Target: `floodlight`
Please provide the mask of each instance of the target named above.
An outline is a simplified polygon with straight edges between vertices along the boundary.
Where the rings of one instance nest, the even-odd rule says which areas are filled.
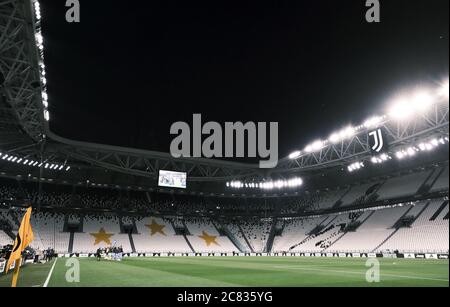
[[[342,138],[348,138],[352,137],[355,133],[355,129],[353,127],[349,127],[341,131],[341,134]]]
[[[431,105],[433,104],[433,100],[434,100],[432,96],[428,91],[422,91],[424,90],[417,92],[413,97],[412,102],[412,106],[413,106],[415,110],[423,112],[424,111],[428,110]]]
[[[399,159],[403,159],[405,155],[404,154],[402,151],[398,151],[396,154],[397,158]]]
[[[329,141],[333,143],[338,143],[341,139],[338,133],[334,133],[330,136]]]
[[[296,151],[294,152],[289,155],[289,159],[298,159],[296,158],[300,157],[301,153],[300,151]]]
[[[389,115],[394,118],[397,119],[401,120],[405,119],[409,117],[413,114],[413,109],[406,99],[402,99],[394,103],[390,110],[389,111]]]
[[[373,128],[377,126],[382,122],[383,118],[378,116],[373,116],[375,117],[370,118],[364,122],[363,126],[366,128]]]
[[[312,145],[312,149],[315,151],[319,150],[323,148],[324,144],[322,141],[318,140],[319,141],[315,141]]]
[[[407,149],[407,154],[410,156],[414,156],[416,153],[416,151],[411,147]]]
[[[442,84],[440,89],[439,91],[439,95],[440,95],[447,98],[448,100],[449,98],[449,80],[446,81]]]

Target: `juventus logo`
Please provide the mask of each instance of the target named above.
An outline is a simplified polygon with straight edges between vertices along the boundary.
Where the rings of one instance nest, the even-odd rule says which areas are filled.
[[[371,148],[372,151],[378,153],[382,151],[384,147],[384,141],[383,134],[381,129],[378,129],[369,133],[369,140]]]

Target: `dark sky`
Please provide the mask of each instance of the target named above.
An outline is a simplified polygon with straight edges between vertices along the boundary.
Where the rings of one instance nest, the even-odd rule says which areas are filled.
[[[326,138],[333,130],[361,122],[373,113],[382,113],[389,97],[406,86],[437,82],[448,76],[449,44],[449,0],[381,0],[381,24],[368,24],[365,20],[365,0],[275,1],[145,1],[81,0],[81,24],[65,23],[65,0],[42,0],[42,9],[51,115],[51,129],[62,136],[80,140],[162,151],[168,151],[172,138],[169,133],[170,124],[180,120],[191,122],[193,113],[202,113],[205,121],[278,121],[280,126],[280,154],[284,156],[296,149],[301,149],[316,138]]]

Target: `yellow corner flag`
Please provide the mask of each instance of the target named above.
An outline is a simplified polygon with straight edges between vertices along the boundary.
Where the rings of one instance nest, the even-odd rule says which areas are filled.
[[[20,268],[21,262],[21,256],[24,249],[34,240],[34,236],[30,222],[31,215],[32,211],[32,207],[29,207],[26,212],[23,218],[20,226],[19,231],[15,240],[14,246],[7,264],[6,271],[7,273],[10,268],[13,262],[15,262],[15,264],[12,282],[12,287],[16,287]]]

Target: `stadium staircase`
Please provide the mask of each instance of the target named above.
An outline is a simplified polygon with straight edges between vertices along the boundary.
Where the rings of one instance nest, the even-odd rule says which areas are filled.
[[[447,213],[444,217],[443,219],[445,220],[449,220],[449,212],[447,212]]]
[[[435,183],[443,172],[444,172],[444,168],[439,169],[441,170],[435,169],[434,168],[419,188],[417,192],[417,194],[424,194],[430,191],[430,190]]]
[[[82,232],[80,233],[84,232],[84,215],[82,215],[80,216],[79,225],[79,232]]]
[[[193,253],[197,253],[196,252],[193,247],[188,238],[186,234],[183,234],[183,236],[189,247]]]
[[[146,192],[146,197],[148,202],[151,203],[152,203],[150,194],[148,193],[150,192]]]
[[[371,211],[369,215],[363,220],[359,226],[359,227],[365,223],[366,221],[370,219],[375,212],[376,211]]]
[[[241,226],[242,225],[237,225],[243,237],[251,252],[253,253],[255,252],[246,235]]]
[[[417,215],[417,217],[416,215],[413,221],[413,223],[426,211],[429,206],[430,206],[431,202],[428,202]]]
[[[222,230],[233,244],[241,253],[245,252],[246,250],[239,241],[226,226],[222,225],[221,224],[221,228]]]
[[[445,208],[449,203],[449,201],[445,201],[438,209],[429,220],[430,221],[435,221]]]
[[[216,223],[211,219],[210,221],[214,228],[220,236],[227,236],[224,231],[223,228],[224,227],[218,227]]]
[[[70,233],[69,242],[68,251],[69,253],[73,253],[74,239],[74,233],[72,230]]]
[[[172,219],[170,219],[170,222],[172,226],[175,231],[176,235],[182,235],[190,249],[193,253],[197,253],[196,252],[188,238],[188,235],[192,235],[191,234],[188,229],[187,224],[186,226],[184,219],[182,222],[182,228],[180,227],[176,227],[176,226]]]
[[[124,234],[125,233],[129,233],[125,230],[124,225],[122,220],[122,216],[118,216],[119,225],[120,233]]]
[[[128,235],[130,243],[131,248],[133,253],[136,253],[136,250],[134,242],[132,235],[132,232],[129,232]]]
[[[69,215],[67,214],[65,214],[64,219],[63,232],[69,232]]]
[[[401,224],[400,221],[407,216],[410,211],[411,211],[413,207],[411,206],[396,222],[393,227],[394,228],[393,232],[386,237],[376,248],[372,250],[372,252],[376,252],[379,249],[390,239],[398,232],[401,227],[398,227],[396,226]],[[414,218],[416,219],[424,210],[423,210]],[[429,205],[428,203],[427,206]]]
[[[268,238],[266,244],[265,249],[264,247],[264,252],[269,253],[272,249],[274,241],[276,231],[277,227],[276,228],[278,219],[276,218],[274,218],[272,222],[271,230],[270,230]]]
[[[10,230],[2,230],[14,241],[16,239],[16,235]]]
[[[11,211],[7,213],[11,218],[11,219],[14,223],[13,227],[14,227],[15,230],[18,230],[20,225],[20,222],[16,214],[15,214]]]

